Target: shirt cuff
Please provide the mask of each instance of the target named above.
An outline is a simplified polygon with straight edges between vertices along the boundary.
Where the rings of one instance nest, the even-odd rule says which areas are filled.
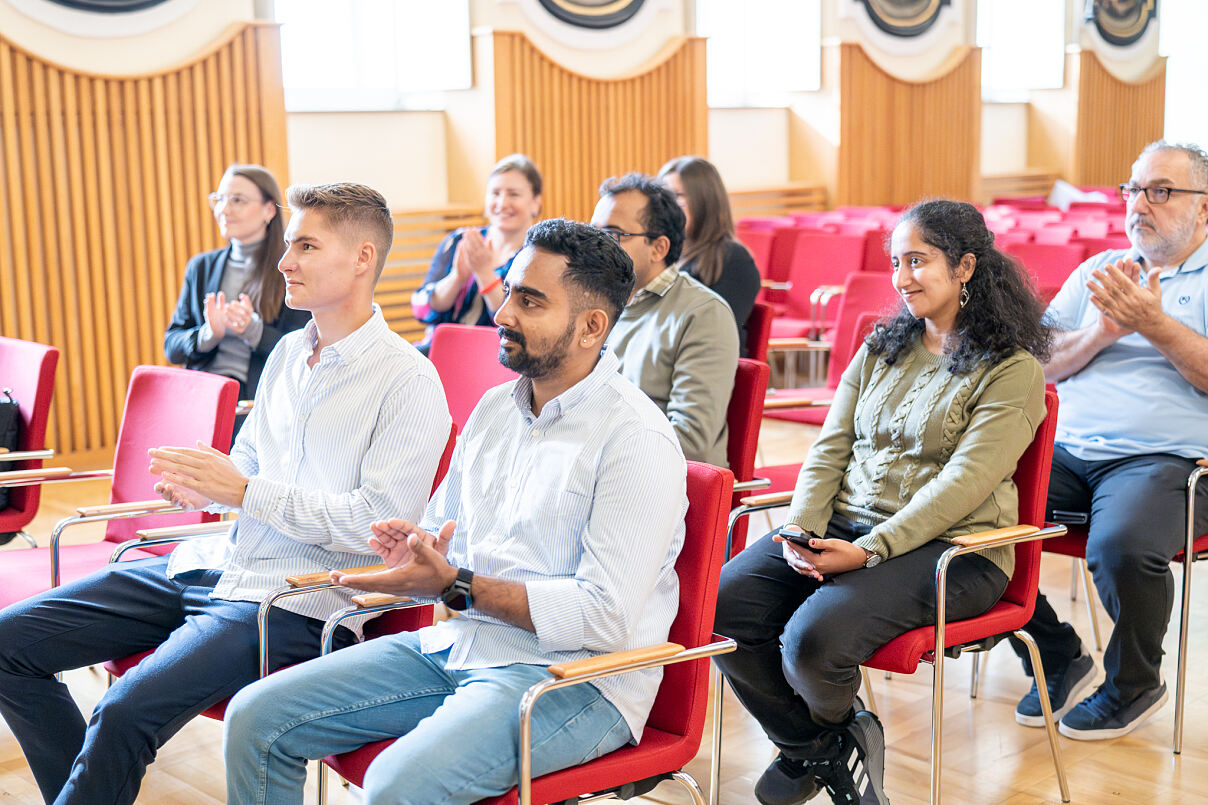
[[[253,313],[251,318],[248,324],[240,338],[247,346],[254,350],[259,344],[263,335],[264,325],[263,321],[257,313]]]
[[[217,338],[213,332],[208,322],[202,324],[197,335],[197,350],[200,352],[207,352],[212,350],[217,346],[221,339]]]
[[[581,609],[577,604],[580,593],[577,581],[573,579],[532,580],[525,583],[530,615],[541,652],[546,653],[583,650],[584,632]]]
[[[250,478],[245,492],[241,509],[242,513],[266,523],[273,512],[278,509],[288,494],[288,485],[266,479],[259,476]]]

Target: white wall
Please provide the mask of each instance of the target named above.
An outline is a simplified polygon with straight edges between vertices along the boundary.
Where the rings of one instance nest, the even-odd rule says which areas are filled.
[[[733,190],[783,184],[789,182],[789,111],[784,108],[709,109],[709,158],[717,167],[727,188]]]
[[[1028,103],[982,103],[981,170],[982,175],[993,175],[1022,172],[1029,167],[1027,163],[1028,109]]]
[[[290,181],[294,183],[321,183],[339,181],[357,181],[373,187],[383,194],[393,209],[444,206],[448,200],[445,119],[443,112],[359,112],[355,113],[291,113],[287,115]]]

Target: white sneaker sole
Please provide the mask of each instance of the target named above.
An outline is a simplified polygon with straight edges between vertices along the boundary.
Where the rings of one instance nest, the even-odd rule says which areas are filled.
[[[1067,696],[1065,705],[1061,708],[1053,711],[1053,718],[1056,723],[1068,712],[1074,708],[1089,692],[1093,686],[1096,675],[1096,669],[1093,665],[1090,672],[1071,690]],[[1019,724],[1029,727],[1045,727],[1045,722],[1043,714],[1035,716],[1025,715],[1015,711],[1015,719]]]
[[[1120,728],[1093,730],[1077,730],[1070,728],[1063,722],[1058,724],[1058,729],[1061,734],[1071,739],[1085,741],[1106,740],[1126,735],[1141,725],[1167,702],[1169,691],[1165,690],[1161,697],[1129,724]]]

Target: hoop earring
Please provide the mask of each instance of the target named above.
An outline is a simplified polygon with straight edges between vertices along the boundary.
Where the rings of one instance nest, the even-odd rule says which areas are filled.
[[[959,307],[964,308],[969,301],[971,295],[964,282],[962,285],[959,296]]]

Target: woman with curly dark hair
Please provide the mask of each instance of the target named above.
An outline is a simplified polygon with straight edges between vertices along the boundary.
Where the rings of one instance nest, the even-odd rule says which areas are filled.
[[[905,213],[891,236],[892,281],[903,302],[896,315],[880,323],[847,367],[822,430],[802,466],[785,526],[763,537],[723,568],[715,631],[736,639],[738,651],[715,659],[740,699],[781,751],[754,787],[756,798],[765,805],[801,803],[825,786],[836,803],[888,802],[883,789],[884,735],[876,716],[858,707],[859,664],[893,637],[934,622],[935,564],[955,536],[1017,524],[1017,493],[1011,475],[1045,413],[1042,361],[1048,354],[1052,336],[1041,320],[1043,307],[1022,270],[996,248],[979,211],[965,203],[939,200],[922,202]],[[1011,548],[997,548],[956,558],[949,570],[948,618],[961,620],[983,613],[1000,598],[1014,566]]]

